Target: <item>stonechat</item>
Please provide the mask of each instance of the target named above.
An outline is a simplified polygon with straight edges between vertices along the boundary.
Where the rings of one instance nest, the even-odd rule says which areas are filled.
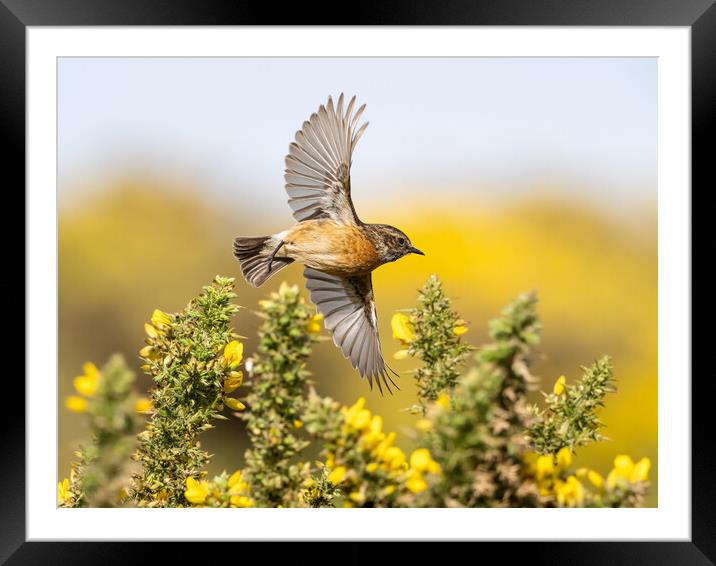
[[[352,202],[350,172],[353,150],[369,123],[357,124],[365,108],[364,104],[354,112],[355,95],[344,110],[344,98],[342,93],[335,107],[331,98],[306,120],[290,145],[285,161],[285,186],[296,223],[289,229],[270,236],[235,238],[233,245],[234,256],[239,260],[243,277],[254,287],[260,286],[271,276],[294,261],[302,263],[311,300],[323,316],[325,326],[332,334],[334,342],[362,377],[367,377],[371,389],[374,378],[382,393],[381,379],[389,391],[393,370],[385,363],[380,346],[371,273],[375,268],[409,254],[424,255],[400,229],[384,224],[366,224],[359,219]]]

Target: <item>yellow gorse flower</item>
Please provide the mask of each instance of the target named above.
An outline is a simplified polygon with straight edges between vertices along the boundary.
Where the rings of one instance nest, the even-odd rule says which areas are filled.
[[[395,446],[390,446],[392,447],[387,448],[383,454],[382,459],[389,465],[391,469],[396,470],[403,469],[406,465],[406,458],[404,452],[400,448]]]
[[[93,378],[100,378],[100,372],[94,363],[90,362],[85,362],[83,365],[83,373],[87,376]]]
[[[238,508],[248,508],[253,507],[255,503],[254,500],[247,496],[241,495],[235,495],[230,497],[230,501],[231,505]]]
[[[373,415],[368,426],[361,429],[363,432],[359,441],[359,447],[365,451],[370,451],[378,444],[385,439],[385,433],[382,431],[383,421],[382,417],[378,415]],[[360,415],[365,409],[358,413]]]
[[[604,485],[604,481],[603,477],[599,473],[594,470],[589,470],[587,473],[587,478],[592,485],[599,490],[603,489]]]
[[[139,356],[146,359],[153,359],[157,357],[155,351],[152,347],[152,346],[147,345],[142,348],[139,352]]]
[[[457,336],[461,336],[468,332],[469,328],[465,325],[458,325],[453,328],[453,333]]]
[[[228,483],[231,500],[232,505],[243,507],[251,506],[254,502],[249,498],[245,496],[249,488],[247,483],[243,480],[243,476],[241,470],[236,470],[229,478]]]
[[[347,418],[353,412],[361,411],[364,407],[366,402],[365,398],[361,396],[357,400],[353,405],[347,408],[343,407],[343,411]]]
[[[391,447],[396,437],[395,432],[390,432],[384,439],[380,441],[378,445],[373,449],[372,454],[374,456],[377,458],[382,458],[383,454]]]
[[[553,393],[556,395],[560,395],[565,392],[566,381],[566,377],[562,374],[556,381],[553,387]]]
[[[343,466],[339,466],[335,468],[335,469],[331,471],[327,477],[327,480],[334,485],[338,485],[345,479],[346,473],[346,468]]]
[[[612,489],[621,482],[638,482],[647,480],[651,463],[648,458],[642,458],[636,465],[629,455],[618,455],[614,460],[614,466],[608,475],[606,481],[608,489]]]
[[[363,430],[369,428],[371,423],[371,415],[370,410],[364,409],[359,411],[352,416],[350,420],[346,420],[347,424],[357,430]]]
[[[231,409],[238,411],[245,410],[245,405],[237,399],[228,397],[224,399],[224,404]]]
[[[236,340],[234,340],[225,346],[223,356],[224,362],[232,369],[241,364],[243,357],[243,344]]]
[[[568,507],[580,506],[584,501],[584,488],[579,480],[574,476],[569,476],[566,481],[556,480],[554,490],[557,501],[560,506],[570,506]]]
[[[198,481],[192,477],[187,477],[186,482],[186,489],[184,493],[186,499],[191,503],[197,505],[204,503],[208,495],[208,482],[204,481]]]
[[[232,506],[245,508],[254,506],[254,501],[247,495],[249,487],[247,483],[243,479],[241,470],[238,470],[231,475],[228,481],[229,488],[230,502]]]
[[[230,394],[242,385],[243,381],[243,372],[239,371],[231,371],[228,377],[224,381],[223,386],[223,390],[225,394]]]
[[[237,470],[229,477],[228,484],[230,488],[242,482],[242,474],[241,470]]]
[[[74,378],[73,385],[78,393],[87,397],[92,397],[95,393],[97,389],[101,375],[97,367],[91,362],[85,362],[83,365],[83,370],[84,374]]]
[[[440,473],[440,467],[438,463],[433,460],[428,449],[423,448],[413,451],[410,457],[410,467],[419,472],[426,472],[434,474]]]
[[[445,392],[443,390],[438,396],[436,400],[436,404],[442,409],[447,410],[450,406],[450,399],[449,395]]]
[[[65,403],[66,408],[72,412],[81,413],[86,411],[88,405],[87,400],[81,397],[73,395],[66,398]]]
[[[634,469],[634,463],[631,457],[627,455],[617,455],[614,460],[614,469],[619,476],[625,479],[629,479]]]
[[[306,331],[310,333],[316,334],[321,332],[322,326],[322,322],[324,318],[322,314],[318,313],[309,319],[306,325]]]
[[[554,463],[552,455],[542,455],[537,458],[536,465],[536,475],[538,479],[542,479],[553,474],[554,470]]]
[[[643,482],[648,480],[648,476],[651,466],[651,462],[649,458],[644,457],[636,463],[629,478],[631,482]]]
[[[374,415],[371,420],[370,427],[370,432],[373,434],[378,434],[382,432],[383,421],[382,417],[378,415]]]
[[[355,491],[357,492],[352,492],[349,494],[349,498],[355,503],[359,505],[362,505],[365,501],[365,495],[361,492],[359,492]]]
[[[571,466],[573,459],[571,451],[569,447],[564,447],[559,450],[556,457],[557,461],[557,465],[560,469],[565,470]]]
[[[151,338],[156,338],[159,336],[159,332],[157,331],[156,327],[148,323],[145,323],[144,326],[145,331],[147,335]]]
[[[415,493],[419,493],[423,491],[428,487],[427,483],[423,477],[419,472],[415,471],[407,481],[405,485],[410,492]]]
[[[391,320],[391,326],[393,338],[399,341],[404,345],[409,344],[414,338],[414,329],[409,316],[403,313],[395,313]]]
[[[150,399],[145,397],[140,397],[142,398],[137,399],[135,403],[134,408],[135,412],[140,413],[149,412],[152,408],[152,404]]]
[[[98,380],[93,380],[87,376],[83,375],[74,378],[73,383],[75,389],[78,393],[87,397],[92,397],[96,391],[98,384]]]
[[[370,428],[372,416],[369,410],[364,409],[365,401],[365,397],[360,397],[355,404],[348,408],[342,409],[345,419],[346,426],[350,429],[358,431]]]
[[[70,485],[69,481],[66,477],[63,481],[59,482],[57,488],[57,499],[59,506],[67,502],[71,499],[73,495],[70,489]]]
[[[151,323],[156,327],[167,327],[171,325],[171,318],[165,313],[159,309],[155,309],[151,317]]]

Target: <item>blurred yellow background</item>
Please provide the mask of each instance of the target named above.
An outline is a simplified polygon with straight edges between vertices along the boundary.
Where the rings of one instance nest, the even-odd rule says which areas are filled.
[[[561,373],[571,380],[603,353],[613,357],[619,392],[608,396],[603,416],[609,441],[579,450],[574,464],[594,467],[606,474],[617,454],[652,458],[650,506],[657,504],[657,319],[656,62],[652,59],[606,58],[256,59],[224,58],[60,58],[58,65],[59,350],[59,476],[66,477],[76,443],[86,440],[82,416],[69,413],[62,404],[86,359],[101,365],[113,352],[121,352],[138,372],[144,325],[154,308],[177,312],[217,274],[237,277],[237,302],[245,307],[235,319],[235,331],[247,337],[247,354],[254,350],[259,319],[252,313],[258,301],[285,280],[303,286],[301,266],[291,265],[257,291],[244,283],[232,254],[232,237],[274,234],[292,223],[283,188],[283,157],[296,129],[333,93],[358,94],[371,124],[355,151],[352,175],[355,207],[363,221],[393,224],[405,232],[426,257],[410,256],[376,270],[374,283],[384,354],[401,376],[401,391],[391,398],[371,392],[329,340],[318,344],[309,364],[319,391],[348,404],[365,394],[370,409],[383,415],[386,429],[405,431],[415,418],[402,410],[415,402],[410,360],[395,361],[389,323],[392,312],[415,305],[417,291],[432,272],[440,276],[459,313],[471,323],[467,341],[478,346],[486,340],[487,321],[520,291],[536,289],[544,331],[533,368],[547,391]],[[240,421],[221,421],[201,441],[214,456],[210,472],[239,467],[246,444]],[[149,379],[141,375],[137,387],[148,389]]]

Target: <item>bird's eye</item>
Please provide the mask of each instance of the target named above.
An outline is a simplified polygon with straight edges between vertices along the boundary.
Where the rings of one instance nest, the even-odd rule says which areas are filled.
[[[398,240],[399,245],[403,246],[407,244],[407,240],[404,238],[400,237]]]

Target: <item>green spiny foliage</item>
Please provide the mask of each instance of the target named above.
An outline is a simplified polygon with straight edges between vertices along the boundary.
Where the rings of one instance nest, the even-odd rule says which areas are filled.
[[[85,410],[92,439],[89,445],[80,447],[77,453],[78,461],[73,463],[70,486],[71,495],[61,505],[69,507],[113,507],[118,505],[130,479],[131,456],[136,444],[135,436],[145,419],[134,410],[138,399],[132,388],[136,375],[128,369],[123,358],[114,354],[98,373],[92,364],[88,364],[93,370],[90,375],[80,376],[92,391]]]
[[[432,506],[467,506],[471,507],[516,506],[530,506],[536,503],[536,490],[533,482],[524,479],[521,472],[523,454],[527,446],[523,433],[528,420],[528,409],[526,395],[528,384],[534,380],[528,372],[530,348],[539,340],[539,323],[535,312],[536,298],[532,293],[519,297],[503,311],[501,317],[490,323],[490,335],[493,342],[479,351],[475,357],[476,365],[462,378],[450,397],[434,407],[432,430],[423,439],[444,471],[439,480],[431,485],[420,500],[422,504]]]
[[[334,501],[341,493],[339,489],[328,479],[329,473],[327,467],[321,465],[318,470],[313,473],[312,477],[308,478],[304,483],[305,489],[302,496],[305,503],[308,507],[315,508],[329,508],[334,507]]]
[[[546,407],[541,409],[535,405],[531,409],[536,421],[527,429],[526,434],[535,451],[542,454],[554,454],[564,447],[572,448],[605,439],[599,432],[602,425],[596,411],[604,405],[604,398],[607,392],[615,391],[613,383],[613,370],[610,358],[605,356],[588,368],[583,366],[583,376],[574,386],[558,383],[554,392],[545,395]]]
[[[465,323],[451,307],[451,300],[446,296],[440,279],[434,275],[429,278],[419,294],[417,306],[409,312],[409,324],[412,328],[412,338],[405,341],[409,343],[408,354],[421,360],[423,365],[415,372],[420,406],[412,408],[417,412],[424,414],[427,406],[430,402],[435,401],[440,393],[451,391],[457,383],[464,358],[469,349],[460,338],[461,331],[466,330]]]
[[[320,439],[323,443],[324,447],[329,450],[335,450],[337,443],[341,436],[341,429],[345,423],[345,418],[340,409],[341,407],[339,403],[329,397],[325,397],[318,395],[314,388],[310,387],[308,396],[302,419],[305,424],[306,430],[311,436]]]
[[[415,355],[424,362],[418,373],[421,417],[411,435],[420,446],[408,454],[396,445],[397,434],[382,431],[383,417],[370,411],[364,398],[346,407],[309,389],[305,365],[321,321],[301,299],[297,288],[284,285],[261,305],[262,324],[245,419],[250,443],[244,470],[205,479],[209,456],[196,441],[224,408],[245,409],[240,400],[227,396],[241,385],[243,345],[235,340],[228,323],[238,307],[231,305],[233,280],[220,277],[184,310],[172,316],[156,310],[145,328],[149,338],[140,355],[155,383],[151,403],[141,403],[152,416],[139,440],[135,456],[142,468],[134,477],[126,502],[153,507],[353,506],[357,507],[516,506],[563,507],[631,507],[643,505],[651,462],[647,457],[635,462],[626,454],[617,455],[606,479],[595,470],[573,467],[573,447],[602,439],[597,413],[607,391],[613,390],[611,362],[606,357],[584,370],[583,378],[571,387],[560,377],[543,409],[526,404],[527,393],[536,380],[529,371],[532,349],[540,340],[535,295],[518,296],[489,327],[491,343],[479,349],[468,372],[460,373],[468,347],[458,338],[467,330],[434,277],[428,281],[410,315],[399,313],[393,319],[393,334],[405,346],[400,355]],[[58,498],[62,506],[116,505],[123,471],[121,454],[131,452],[131,422],[139,418],[133,411],[132,376],[119,360],[111,360],[101,373],[90,363],[74,382],[79,396],[67,398],[68,410],[88,413],[94,437],[92,445],[80,451],[70,479],[58,485]],[[297,459],[308,443],[305,434],[320,443],[322,462],[312,466]]]
[[[309,444],[299,433],[305,408],[309,372],[305,368],[306,361],[310,355],[315,337],[310,328],[314,319],[312,311],[301,297],[297,287],[283,284],[277,293],[273,293],[270,299],[260,302],[263,323],[259,331],[258,353],[254,359],[252,389],[247,401],[250,409],[244,416],[251,445],[246,452],[246,477],[257,506],[297,506],[299,489],[308,472],[306,465],[298,465],[293,459]]]
[[[156,383],[152,393],[152,414],[145,431],[139,434],[139,446],[135,457],[142,466],[141,473],[135,475],[131,496],[140,506],[182,506],[186,504],[184,494],[187,478],[202,478],[210,455],[201,448],[197,438],[200,433],[213,427],[212,420],[223,417],[219,414],[227,400],[224,389],[225,383],[231,379],[240,360],[240,352],[236,352],[234,336],[229,323],[239,308],[231,302],[235,295],[233,291],[233,279],[217,277],[211,285],[204,287],[201,295],[190,302],[184,310],[171,316],[159,311],[154,312],[151,325],[145,327],[148,333],[147,346],[139,353],[145,362],[144,368]]]

